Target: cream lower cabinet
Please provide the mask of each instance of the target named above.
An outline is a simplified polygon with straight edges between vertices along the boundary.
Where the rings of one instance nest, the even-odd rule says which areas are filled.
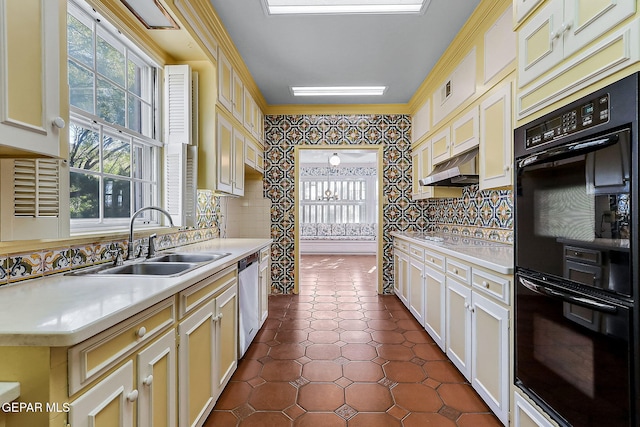
[[[409,256],[409,266],[408,270],[409,276],[409,281],[408,304],[409,310],[420,324],[424,325],[425,286],[425,268],[423,258],[417,258],[413,256]]]
[[[259,324],[261,328],[268,316],[269,311],[268,304],[268,298],[271,291],[271,279],[270,256],[270,247],[265,247],[260,252],[259,275],[258,274],[259,286]]]
[[[237,277],[235,268],[233,271],[224,271],[213,278],[196,285],[181,295],[181,305],[188,314],[178,325],[179,344],[179,386],[179,426],[201,426],[213,407],[217,398],[235,370],[237,363],[237,333],[238,329],[237,306]],[[209,299],[209,295],[214,295],[225,283],[231,285],[220,294]]]
[[[550,421],[526,399],[517,392],[514,392],[514,406],[513,427],[555,427],[555,424]]]
[[[69,423],[72,427],[134,427],[134,405],[138,397],[139,392],[134,386],[134,362],[130,360],[115,371],[92,387],[84,394],[70,404]]]
[[[409,247],[408,243],[402,241],[394,238],[394,292],[407,308],[409,308],[409,258],[407,252]]]
[[[446,333],[445,303],[446,291],[445,277],[439,266],[434,267],[436,259],[444,260],[441,256],[437,254],[425,250],[425,267],[424,271],[425,283],[425,303],[424,326],[427,331],[442,350],[445,351]]]
[[[474,388],[501,421],[507,426],[508,421],[510,380],[509,375],[509,309],[459,280],[447,276],[447,306],[446,310],[447,338],[446,354],[461,372],[471,383]],[[490,289],[491,284],[485,280],[479,279],[483,287]]]

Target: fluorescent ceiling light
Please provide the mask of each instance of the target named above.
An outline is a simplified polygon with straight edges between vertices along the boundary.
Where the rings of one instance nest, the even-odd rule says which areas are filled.
[[[431,0],[262,0],[265,8],[269,14],[368,14],[423,13]]]
[[[151,29],[179,29],[179,27],[175,21],[158,0],[121,0],[124,5],[141,21],[146,28]]]
[[[294,96],[378,96],[383,95],[386,89],[386,86],[335,86],[333,87],[291,87]]]

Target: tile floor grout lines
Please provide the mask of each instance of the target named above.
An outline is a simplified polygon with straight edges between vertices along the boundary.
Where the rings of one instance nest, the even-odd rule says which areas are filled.
[[[208,427],[379,427],[415,427],[429,425],[440,427],[500,427],[500,423],[464,378],[407,310],[396,296],[376,294],[375,256],[310,255],[302,257],[299,295],[275,295],[269,298],[269,317],[248,350],[204,425]]]

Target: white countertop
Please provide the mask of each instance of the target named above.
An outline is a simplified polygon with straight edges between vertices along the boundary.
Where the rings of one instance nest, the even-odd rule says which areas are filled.
[[[127,276],[67,275],[61,274],[0,287],[0,345],[11,346],[70,346],[78,343],[173,295],[220,270],[236,263],[240,259],[271,243],[271,239],[215,239],[172,249],[168,252],[229,252],[231,255],[176,277],[146,276]]]
[[[513,246],[505,243],[490,241],[463,236],[451,235],[440,235],[445,236],[444,241],[440,242],[428,240],[424,238],[424,234],[419,232],[391,232],[392,235],[426,247],[447,255],[481,266],[502,274],[513,274],[514,270],[514,257]]]

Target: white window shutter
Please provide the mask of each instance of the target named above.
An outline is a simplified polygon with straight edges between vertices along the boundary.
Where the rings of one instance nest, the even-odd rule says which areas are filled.
[[[165,208],[171,215],[176,226],[196,226],[196,207],[197,199],[196,195],[197,175],[197,147],[180,144],[170,144],[165,146],[164,152],[165,156]]]
[[[192,144],[192,89],[191,70],[189,65],[168,65],[164,67],[165,77],[165,95],[166,99],[165,110],[165,142],[168,144]]]

